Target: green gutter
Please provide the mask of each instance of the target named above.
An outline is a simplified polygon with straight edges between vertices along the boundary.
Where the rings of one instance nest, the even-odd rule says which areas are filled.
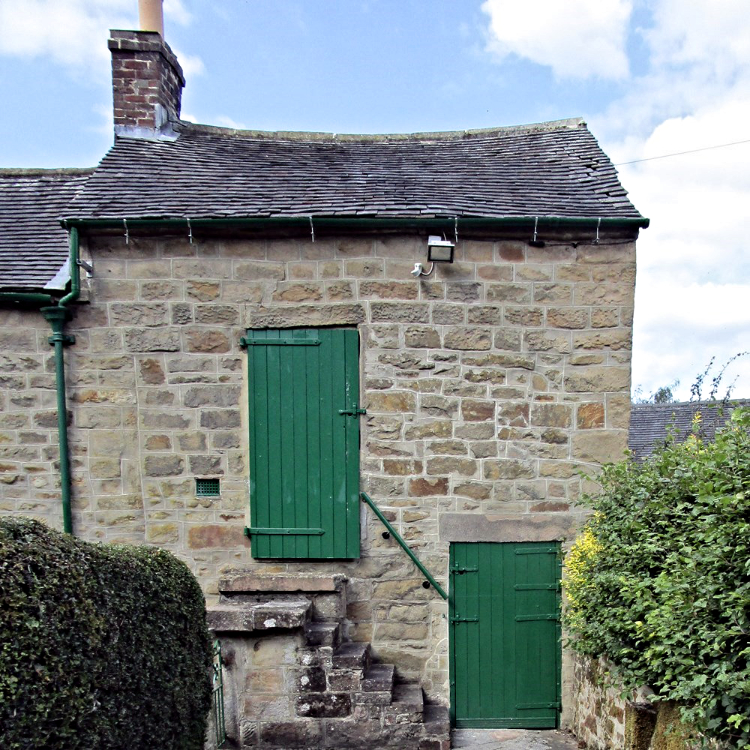
[[[37,307],[56,304],[56,299],[50,295],[32,292],[0,292],[0,304],[4,303],[8,303],[20,306]]]
[[[56,394],[57,400],[58,434],[63,528],[66,533],[72,534],[71,486],[70,463],[67,427],[67,415],[65,379],[64,346],[75,342],[75,338],[64,333],[65,324],[72,315],[66,306],[79,298],[80,291],[79,248],[78,228],[72,227],[69,232],[69,271],[71,279],[71,291],[59,300],[48,294],[33,292],[0,292],[0,304],[6,303],[38,309],[51,326],[52,334],[48,340],[54,348]]]
[[[362,499],[373,511],[394,538],[411,559],[426,579],[435,589],[444,600],[449,599],[447,594],[412,551],[400,535],[390,523],[373,501],[365,492],[361,492],[360,495]]]
[[[253,229],[261,230],[289,226],[310,227],[311,218],[315,230],[328,228],[339,229],[347,227],[365,229],[386,228],[397,229],[414,228],[453,231],[458,221],[458,230],[516,228],[533,230],[535,223],[540,229],[588,229],[595,232],[597,228],[647,228],[650,222],[647,218],[578,217],[534,216],[506,217],[416,217],[410,218],[388,217],[333,217],[303,216],[243,218],[163,218],[158,217],[146,218],[66,219],[67,226],[83,228],[127,230],[154,228],[181,229],[187,232],[200,228]]]

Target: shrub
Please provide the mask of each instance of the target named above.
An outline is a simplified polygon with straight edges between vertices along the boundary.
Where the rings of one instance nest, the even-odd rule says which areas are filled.
[[[680,701],[684,720],[732,747],[750,747],[750,409],[735,409],[730,424],[710,444],[693,435],[681,444],[670,442],[642,465],[627,461],[605,467],[599,479],[603,489],[599,496],[587,499],[595,511],[568,558],[566,626],[573,635],[570,646],[589,656],[607,655],[618,667],[625,689],[650,684],[660,700]]]
[[[210,639],[206,628],[204,599],[198,584],[185,565],[165,551],[156,548],[90,544],[58,533],[35,521],[0,519],[0,733],[4,750],[37,748],[131,750],[154,747],[190,750],[202,748],[210,699]]]

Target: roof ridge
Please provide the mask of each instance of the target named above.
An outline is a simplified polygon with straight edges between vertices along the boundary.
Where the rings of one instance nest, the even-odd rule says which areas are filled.
[[[517,135],[587,128],[587,124],[583,118],[569,118],[557,120],[519,125],[501,126],[453,131],[431,131],[407,133],[367,134],[355,134],[324,132],[247,130],[200,124],[184,121],[179,122],[178,127],[180,131],[203,133],[210,135],[278,140],[361,142],[413,141],[436,140],[457,140],[466,138],[499,135]]]
[[[0,167],[0,177],[24,177],[47,176],[80,176],[91,175],[95,172],[96,166],[84,168],[6,168]]]

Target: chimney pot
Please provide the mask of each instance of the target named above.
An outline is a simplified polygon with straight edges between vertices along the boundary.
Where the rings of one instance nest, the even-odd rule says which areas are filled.
[[[157,32],[163,39],[164,35],[163,10],[163,0],[139,0],[139,11],[140,31],[146,31]]]

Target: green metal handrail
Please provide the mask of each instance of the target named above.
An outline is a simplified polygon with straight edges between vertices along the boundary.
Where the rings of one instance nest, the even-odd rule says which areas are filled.
[[[418,568],[425,578],[427,582],[432,585],[444,600],[449,599],[447,594],[421,562],[414,553],[372,500],[365,492],[361,492],[360,495],[362,499],[373,511],[386,528],[392,535]]]

